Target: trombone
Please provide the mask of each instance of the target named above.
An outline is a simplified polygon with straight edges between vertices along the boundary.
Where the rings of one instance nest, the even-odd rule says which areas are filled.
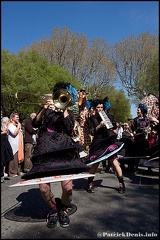
[[[19,91],[15,93],[16,103],[17,105],[21,104],[36,105],[43,105],[45,104],[47,100],[52,99],[52,94],[42,94],[44,95],[31,93],[27,92]],[[33,98],[30,96],[37,97],[39,98],[39,102],[23,101],[29,97],[30,100]],[[27,96],[28,96],[28,97],[24,97]]]
[[[45,105],[48,100],[53,100],[53,104],[54,104],[56,108],[64,110],[65,109],[69,106],[72,101],[72,98],[70,93],[65,89],[59,89],[61,90],[57,90],[54,94],[54,97],[53,95],[49,93],[50,94],[42,94],[44,95],[37,94],[26,92],[20,91],[16,92],[15,97],[17,101],[17,104],[23,104],[40,105]],[[21,101],[23,100],[25,95],[29,95],[30,100],[31,100],[31,96],[38,97],[42,96],[41,97],[37,103],[35,102]],[[21,99],[20,97],[21,94]]]

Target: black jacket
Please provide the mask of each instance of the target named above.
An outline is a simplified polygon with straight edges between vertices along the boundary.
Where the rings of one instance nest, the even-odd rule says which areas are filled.
[[[37,132],[38,131],[34,129],[32,125],[32,120],[31,119],[27,119],[25,122],[24,127],[25,130],[24,135],[24,143],[32,143],[33,145],[33,137],[32,139],[33,134],[36,134]]]

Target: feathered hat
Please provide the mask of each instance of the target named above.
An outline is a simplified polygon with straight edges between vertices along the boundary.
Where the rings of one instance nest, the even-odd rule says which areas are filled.
[[[145,104],[140,103],[138,106],[138,108],[140,108],[142,113],[145,117],[146,114],[147,116],[148,108]]]
[[[108,100],[108,96],[103,99],[104,103],[104,108],[108,110],[111,108],[110,102]]]
[[[109,110],[111,106],[109,100],[108,102],[108,97],[105,97],[103,100],[99,99],[91,100],[93,99],[88,100],[86,104],[87,109],[90,109],[91,107],[96,108],[97,105],[99,104],[103,104],[104,108],[105,111],[105,109]]]

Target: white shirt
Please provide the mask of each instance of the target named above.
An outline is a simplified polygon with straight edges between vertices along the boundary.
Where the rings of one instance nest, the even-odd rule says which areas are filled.
[[[16,130],[16,126],[14,124],[10,123],[8,127],[8,139],[12,148],[13,154],[14,156],[17,151],[18,151],[19,147],[19,135],[18,133],[15,137],[14,132]]]
[[[119,129],[118,127],[117,135],[117,139],[121,139],[122,138],[123,128],[121,126]]]

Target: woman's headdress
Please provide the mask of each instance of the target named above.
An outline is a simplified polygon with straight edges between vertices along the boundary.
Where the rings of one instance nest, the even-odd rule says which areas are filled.
[[[76,101],[78,101],[78,93],[76,89],[70,84],[69,84],[66,89],[71,95],[72,96],[72,100],[75,104]]]
[[[108,110],[111,108],[110,102],[108,101],[108,97],[106,97],[103,99],[104,103],[104,108]]]
[[[108,97],[104,98],[103,100],[99,99],[92,100],[92,99],[87,101],[86,105],[87,109],[90,109],[91,107],[96,108],[97,105],[99,104],[103,104],[104,108],[105,111],[105,109],[109,110],[111,106],[109,100],[108,102]]]
[[[103,104],[104,107],[104,101],[100,99],[96,99],[94,100],[93,100],[92,104],[95,109],[97,106],[97,105],[102,104]]]
[[[140,103],[138,106],[138,108],[140,108],[143,114],[146,115],[148,111],[148,107],[144,104]]]
[[[86,108],[89,109],[91,109],[92,105],[92,99],[88,99],[90,100],[87,100],[86,104]]]

